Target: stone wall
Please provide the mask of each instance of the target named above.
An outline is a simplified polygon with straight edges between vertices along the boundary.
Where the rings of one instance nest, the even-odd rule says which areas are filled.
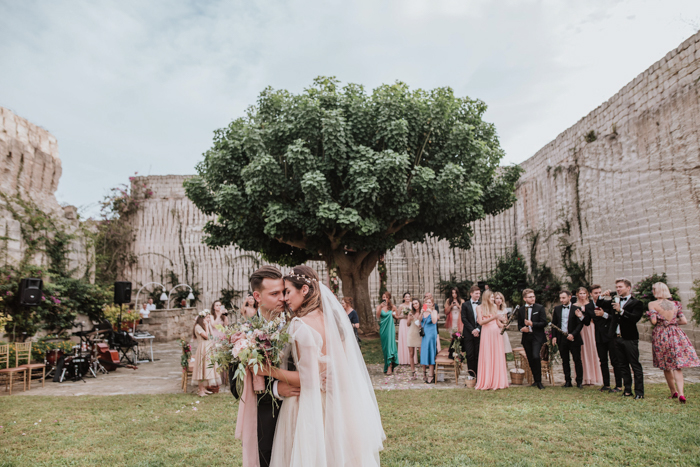
[[[141,324],[137,324],[137,331],[145,331],[155,336],[154,342],[170,342],[178,339],[182,339],[188,341],[192,338],[192,334],[195,320],[198,312],[195,308],[176,308],[174,309],[168,309],[154,310],[149,314],[149,318],[144,318]]]
[[[516,245],[521,252],[529,252],[534,235],[538,235],[537,261],[548,264],[558,275],[564,275],[560,247],[562,241],[574,246],[574,259],[590,261],[592,281],[613,289],[615,278],[623,276],[635,282],[650,274],[667,272],[670,284],[678,287],[684,304],[690,300],[693,279],[700,279],[700,32],[687,40],[522,164],[525,171],[517,192],[518,202],[511,210],[474,224],[474,247],[468,251],[451,249],[446,242],[428,238],[421,244],[401,244],[387,254],[388,287],[393,293],[435,291],[438,281],[453,276],[475,280],[486,277],[501,256]],[[247,289],[247,277],[259,263],[258,256],[232,247],[210,250],[201,243],[203,226],[207,219],[184,195],[183,176],[160,176],[145,179],[155,193],[134,221],[138,232],[134,248],[140,262],[127,274],[138,283],[159,279],[168,268],[202,286],[206,307],[225,288]],[[376,269],[370,279],[371,295],[376,300],[379,284]],[[688,330],[697,344],[700,333]],[[321,263],[315,266],[324,273]]]
[[[0,264],[9,264],[16,265],[22,258],[25,248],[22,238],[20,221],[14,217],[6,205],[7,200],[19,195],[25,200],[30,200],[42,211],[53,218],[57,222],[70,234],[78,232],[79,224],[76,207],[70,206],[61,207],[55,197],[62,171],[56,138],[44,129],[15,114],[8,109],[0,107],[0,191],[3,196],[0,200]],[[85,237],[78,235],[71,244],[69,255],[71,269],[87,265],[88,247]],[[34,261],[38,265],[47,265],[47,257],[38,254]],[[85,273],[83,268],[79,274]]]

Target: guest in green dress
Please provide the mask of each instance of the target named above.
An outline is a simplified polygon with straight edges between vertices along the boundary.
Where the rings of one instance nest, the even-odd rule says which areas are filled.
[[[396,308],[391,300],[391,293],[385,292],[382,297],[383,302],[378,305],[376,313],[377,319],[380,320],[380,337],[384,359],[384,373],[389,376],[393,374],[394,367],[398,365],[398,354],[396,342],[396,333],[393,315],[396,310]]]

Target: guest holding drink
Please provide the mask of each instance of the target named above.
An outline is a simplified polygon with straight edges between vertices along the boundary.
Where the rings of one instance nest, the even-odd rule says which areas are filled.
[[[391,376],[395,367],[399,364],[398,359],[396,341],[396,334],[394,320],[394,315],[396,308],[391,300],[391,293],[385,292],[382,297],[383,302],[379,304],[376,311],[377,318],[380,322],[380,337],[383,355],[384,355],[384,372],[387,376]]]
[[[445,328],[452,334],[458,331],[461,335],[463,331],[463,324],[461,320],[461,308],[464,301],[461,297],[458,288],[455,287],[450,290],[450,296],[445,303]]]
[[[249,293],[247,296],[245,301],[241,309],[241,314],[243,315],[244,319],[248,319],[253,317],[257,315],[258,304],[253,295]]]
[[[565,382],[564,387],[572,387],[570,360],[571,356],[574,361],[577,387],[582,390],[583,374],[583,368],[581,358],[581,349],[583,341],[580,334],[583,327],[584,315],[580,308],[571,304],[571,292],[567,290],[562,290],[559,295],[561,304],[554,308],[551,323],[553,327],[556,326],[561,330],[552,329],[552,345],[558,345],[562,361],[562,365],[565,378]]]
[[[595,316],[595,304],[589,298],[588,288],[581,287],[577,290],[576,297],[577,301],[573,304],[583,310],[584,319],[583,322],[584,327],[581,331],[581,335],[583,343],[581,350],[581,357],[583,369],[583,385],[601,385],[603,382],[603,376],[601,371],[599,358],[597,353],[595,323],[592,321]]]
[[[494,292],[494,303],[496,304],[497,312],[504,323],[507,322],[507,311],[505,307],[505,299],[502,293],[498,292]],[[512,353],[512,349],[508,335],[505,331],[501,336],[504,342],[504,354]]]
[[[507,321],[503,315],[499,315],[494,293],[487,289],[483,294],[481,305],[477,305],[477,321],[481,327],[481,334],[476,389],[502,389],[508,387],[508,373],[502,337],[500,331]]]
[[[194,357],[192,383],[197,384],[198,388],[197,394],[201,397],[212,393],[206,390],[206,386],[219,386],[221,382],[216,366],[211,366],[210,354],[213,342],[209,338],[211,334],[211,327],[210,314],[209,310],[203,310],[198,314],[193,331],[193,335],[197,340],[197,349]]]
[[[682,368],[699,367],[700,363],[696,352],[687,336],[679,326],[687,324],[687,318],[682,314],[680,303],[670,300],[672,296],[666,284],[662,282],[658,282],[653,285],[652,290],[656,300],[649,303],[649,317],[654,328],[652,332],[653,366],[662,369],[671,393],[670,399],[679,398],[680,403],[686,403],[684,392],[684,381]]]
[[[617,294],[612,305],[614,312],[611,330],[616,336],[615,343],[623,380],[624,388],[623,396],[632,398],[632,373],[634,373],[634,400],[644,399],[643,369],[639,360],[639,333],[636,325],[644,314],[644,306],[642,302],[631,295],[632,283],[627,279],[621,278],[616,280],[616,288]],[[610,290],[602,294],[610,297]]]
[[[394,314],[394,318],[399,321],[398,340],[398,359],[400,365],[408,365],[410,357],[407,340],[408,326],[408,322],[407,318],[411,305],[411,295],[407,291],[403,296],[403,301],[397,308]]]
[[[418,361],[418,354],[420,350],[422,339],[420,332],[422,316],[421,317],[422,310],[421,309],[422,305],[418,299],[413,299],[411,303],[411,308],[407,320],[408,328],[407,337],[407,341],[412,378],[416,377],[415,365]]]
[[[435,383],[435,374],[434,374],[438,335],[437,330],[438,312],[434,308],[432,300],[429,297],[424,303],[421,315],[421,323],[424,333],[421,344],[420,361],[424,371],[424,381],[427,383]],[[429,368],[429,373],[426,378],[426,371]]]

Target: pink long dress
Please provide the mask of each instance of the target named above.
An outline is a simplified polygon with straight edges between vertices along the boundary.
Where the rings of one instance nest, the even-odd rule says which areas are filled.
[[[408,328],[407,319],[399,319],[398,342],[398,357],[400,365],[410,365],[410,355],[408,347]],[[399,307],[398,316],[403,316],[402,309],[401,305]]]
[[[581,332],[583,343],[581,350],[581,355],[583,370],[583,385],[603,385],[603,379],[600,367],[600,361],[597,353],[595,337],[595,326],[592,321],[589,326],[584,326]]]
[[[478,373],[476,389],[501,389],[509,387],[507,364],[504,349],[504,341],[496,320],[493,320],[482,326],[479,354]]]

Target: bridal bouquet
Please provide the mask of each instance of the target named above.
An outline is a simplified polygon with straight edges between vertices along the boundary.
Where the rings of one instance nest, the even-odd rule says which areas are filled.
[[[254,375],[253,380],[256,393],[271,392],[271,388],[265,388],[263,377],[257,374],[263,365],[279,366],[282,361],[283,350],[289,339],[287,317],[283,314],[269,322],[257,316],[245,322],[232,324],[227,327],[216,325],[217,329],[224,334],[223,338],[214,339],[214,349],[210,359],[225,371],[232,367],[236,369],[232,379],[242,386],[246,374],[246,370],[249,366]]]

